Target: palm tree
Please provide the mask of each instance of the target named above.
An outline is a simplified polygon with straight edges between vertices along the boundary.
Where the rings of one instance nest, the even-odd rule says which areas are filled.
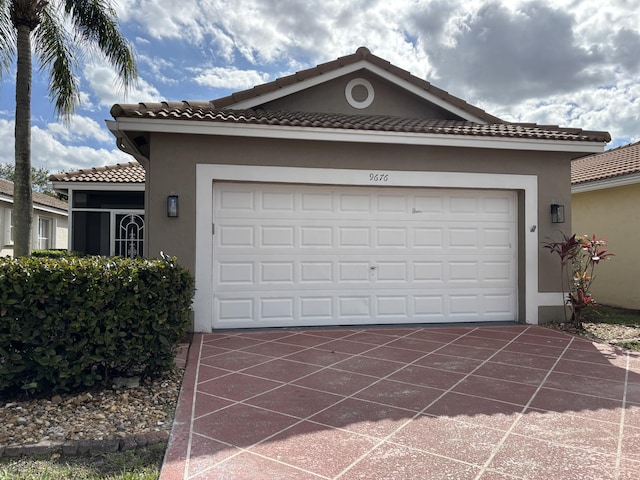
[[[116,13],[109,0],[0,0],[0,73],[8,71],[15,59],[17,65],[16,76],[15,153],[14,217],[14,257],[30,255],[32,198],[31,191],[31,109],[32,53],[36,55],[42,70],[49,71],[49,97],[54,102],[56,114],[67,121],[80,101],[78,79],[75,73],[79,52],[87,48],[97,49],[117,71],[119,80],[126,91],[132,85],[138,75],[131,48],[121,33],[116,22]]]

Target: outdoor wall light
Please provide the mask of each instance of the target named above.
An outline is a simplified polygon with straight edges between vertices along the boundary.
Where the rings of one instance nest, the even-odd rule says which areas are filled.
[[[560,223],[565,223],[565,214],[564,205],[556,204],[551,204],[550,208],[551,210],[551,220],[553,224]]]
[[[176,195],[169,195],[167,198],[167,216],[170,217],[178,217],[178,201],[179,197]]]

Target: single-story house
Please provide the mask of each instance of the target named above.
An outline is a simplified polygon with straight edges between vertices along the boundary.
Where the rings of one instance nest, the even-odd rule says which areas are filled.
[[[640,253],[638,249],[640,244],[640,142],[630,144],[572,161],[571,185],[573,220],[572,224],[574,233],[591,235],[606,238],[610,251],[616,255],[609,261],[600,263],[595,270],[596,278],[592,286],[592,294],[598,303],[640,310],[640,289],[637,284],[640,273]]]
[[[542,248],[542,243],[560,229],[568,234],[571,223],[570,160],[602,151],[610,138],[607,132],[505,122],[361,48],[351,55],[213,101],[116,104],[111,109],[113,120],[107,122],[119,148],[137,160],[146,170],[144,220],[145,256],[174,255],[196,275],[194,331],[234,328],[503,321],[538,323],[562,318],[562,300],[558,261]]]
[[[70,219],[69,234],[71,250],[92,255],[98,255],[134,257],[141,256],[144,250],[144,221],[145,171],[139,163],[134,161],[117,165],[84,169],[67,173],[51,175],[50,179],[54,189],[67,195]]]
[[[59,199],[39,192],[32,192],[33,209],[32,224],[32,249],[66,249],[68,245],[68,236],[67,232],[68,222],[67,204]],[[0,179],[0,256],[13,256],[13,221],[14,183],[5,179]]]

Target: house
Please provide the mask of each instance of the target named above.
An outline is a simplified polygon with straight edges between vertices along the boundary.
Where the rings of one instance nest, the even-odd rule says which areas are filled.
[[[112,120],[107,122],[119,148],[137,160],[146,170],[144,254],[154,258],[162,252],[175,256],[196,275],[196,289],[194,331],[233,328],[502,321],[538,323],[561,318],[563,302],[557,261],[541,248],[543,240],[559,229],[568,229],[571,224],[570,160],[602,151],[611,137],[605,132],[506,122],[389,63],[362,46],[355,53],[214,101],[117,104],[111,108]],[[550,205],[565,205],[565,224],[552,224]]]
[[[67,227],[68,223],[67,204],[61,200],[39,192],[32,192],[33,209],[32,226],[32,249],[67,249]],[[13,256],[13,201],[14,183],[5,179],[0,179],[0,256]]]
[[[573,232],[580,234],[594,234],[607,239],[609,249],[616,255],[609,261],[599,264],[596,271],[597,280],[594,281],[591,292],[596,300],[602,304],[640,310],[640,289],[637,284],[640,273],[640,255],[638,248],[640,241],[640,141],[572,161],[571,190],[572,194]]]
[[[71,250],[92,255],[98,255],[135,257],[141,255],[144,250],[144,221],[145,171],[137,161],[110,166],[99,167],[52,175],[49,178],[55,190],[68,195],[68,213],[71,219],[69,230]]]

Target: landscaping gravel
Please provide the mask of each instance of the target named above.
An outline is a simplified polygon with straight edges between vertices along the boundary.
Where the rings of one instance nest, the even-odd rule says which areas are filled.
[[[62,394],[43,399],[4,402],[0,407],[0,447],[6,452],[20,452],[15,445],[54,444],[78,445],[85,441],[112,441],[108,444],[123,446],[151,443],[168,438],[180,390],[183,369],[177,369],[154,380],[146,379],[139,382],[119,382],[111,388],[72,395]]]

